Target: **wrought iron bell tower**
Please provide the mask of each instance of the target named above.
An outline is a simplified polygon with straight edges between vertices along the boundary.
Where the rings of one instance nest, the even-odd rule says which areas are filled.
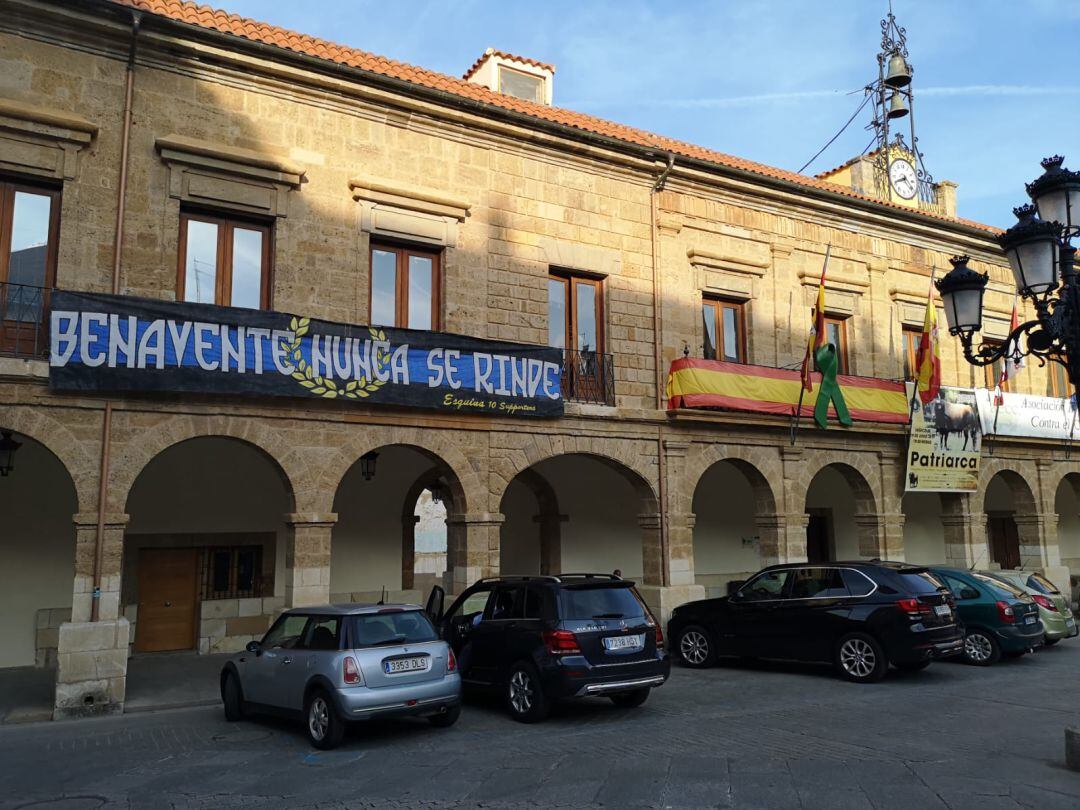
[[[872,153],[875,191],[883,199],[890,199],[924,209],[936,209],[939,205],[936,187],[932,176],[926,168],[915,129],[915,107],[912,80],[913,72],[906,43],[906,30],[897,24],[890,2],[888,15],[880,22],[882,34],[880,50],[877,55],[879,75],[866,89],[873,104],[873,120],[867,128],[873,131]]]

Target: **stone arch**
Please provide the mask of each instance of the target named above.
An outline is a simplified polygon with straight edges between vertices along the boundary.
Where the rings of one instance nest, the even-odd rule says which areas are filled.
[[[738,445],[703,444],[687,457],[678,490],[670,500],[675,511],[683,513],[692,513],[693,499],[702,478],[717,463],[724,461],[731,462],[747,477],[755,494],[755,506],[762,513],[774,514],[779,510],[780,502],[769,480],[782,481],[782,469],[779,454],[769,450]]]
[[[97,451],[101,444],[97,440],[89,446],[74,435],[67,425],[54,418],[46,408],[32,408],[14,407],[6,409],[0,416],[0,428],[9,429],[31,439],[44,447],[64,466],[74,485],[79,512],[84,513],[96,509],[100,459]],[[96,435],[100,436],[100,421],[98,421]]]
[[[132,486],[151,461],[173,446],[197,438],[225,438],[239,441],[255,448],[271,461],[291,500],[286,512],[306,511],[296,484],[304,480],[302,461],[298,453],[280,433],[272,429],[264,421],[219,415],[205,416],[174,416],[161,421],[161,414],[135,414],[130,417],[131,423],[119,427],[126,428],[131,438],[122,445],[118,443],[114,449],[111,463],[108,501],[117,513],[128,500]]]
[[[580,493],[565,482],[561,475],[552,480],[550,470],[543,469],[556,464],[566,466],[565,472],[570,473],[575,470],[567,466],[576,459],[586,459],[611,471],[615,477],[607,480],[617,489],[626,485],[636,504],[636,518],[641,537],[640,549],[644,582],[649,585],[659,585],[663,576],[663,556],[660,538],[660,506],[653,485],[639,471],[616,456],[605,452],[606,446],[603,442],[563,442],[562,452],[545,452],[529,456],[537,460],[517,472],[497,488],[493,487],[492,497],[498,496],[499,509],[504,510],[511,483],[522,480],[531,491],[539,493],[537,503],[550,509],[564,508],[573,512],[575,505],[563,503],[567,500],[574,501]],[[560,523],[567,519],[576,527],[575,518],[596,519],[596,511],[579,503],[574,514],[563,516],[556,512],[546,515],[547,523],[541,520],[541,530],[549,531],[548,544],[562,544]],[[567,562],[565,552],[556,561],[554,552],[549,552],[547,565],[561,570],[568,565],[573,568],[575,564]],[[611,560],[613,567],[620,567],[619,559],[625,560],[627,548],[620,559],[618,550],[606,549],[617,556]],[[623,459],[634,460],[633,453],[624,451],[619,454]],[[622,510],[618,517],[625,517],[628,511]],[[563,494],[558,494],[561,485]]]
[[[1054,492],[1054,512],[1056,517],[1059,554],[1062,565],[1067,566],[1073,571],[1080,573],[1080,472],[1070,471],[1061,476]]]
[[[404,446],[421,453],[446,475],[455,509],[458,514],[465,514],[485,503],[487,490],[476,467],[466,455],[466,451],[436,431],[397,428],[385,433],[362,431],[348,435],[336,449],[326,452],[313,479],[313,512],[330,512],[336,494],[345,476],[365,453],[377,450],[381,447]]]
[[[1036,494],[1039,490],[1030,483],[1038,480],[1034,465],[1003,459],[994,459],[984,465],[980,473],[980,510],[984,519],[985,533],[985,558],[1007,567],[1046,565],[1047,544],[1044,520]],[[1010,496],[1012,509],[1003,509],[1000,502],[990,503],[993,490],[998,482],[1004,485]]]
[[[525,438],[524,444],[516,449],[497,455],[493,452],[492,483],[490,495],[493,508],[499,507],[509,483],[524,470],[546,460],[567,455],[582,455],[594,458],[627,478],[645,503],[654,503],[659,514],[655,442],[612,441],[588,436],[550,436],[532,435]],[[642,448],[647,443],[650,449]]]
[[[885,557],[883,530],[878,504],[882,502],[875,482],[878,470],[862,458],[853,457],[843,462],[834,461],[815,453],[817,463],[807,463],[794,491],[802,493],[803,502],[808,512],[812,485],[822,472],[829,471],[837,473],[847,485],[853,499],[852,530],[857,541],[858,555],[866,558]],[[834,544],[834,553],[838,544]],[[810,537],[808,528],[808,543]]]
[[[402,524],[402,590],[410,590],[414,588],[415,574],[415,558],[416,526],[420,518],[415,515],[417,504],[423,492],[437,486],[443,479],[442,471],[436,466],[419,477],[409,489],[402,504],[401,518]],[[454,513],[453,490],[445,494],[444,504],[448,515]]]
[[[695,454],[690,466],[698,475],[688,504],[679,495],[675,503],[686,504],[691,536],[693,576],[695,584],[703,586],[710,595],[725,595],[732,582],[744,579],[763,566],[785,560],[781,550],[784,521],[778,513],[777,496],[765,473],[756,465],[768,455],[743,448],[729,448],[719,445],[712,445]]]

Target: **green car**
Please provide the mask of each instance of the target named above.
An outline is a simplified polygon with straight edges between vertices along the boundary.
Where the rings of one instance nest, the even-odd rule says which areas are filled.
[[[1039,616],[1039,608],[1033,598],[1024,591],[1008,582],[977,572],[959,569],[934,567],[930,569],[935,576],[943,581],[955,598],[958,617],[965,627],[964,658],[971,664],[983,666],[995,663],[1004,655],[1013,657],[1022,655],[1043,644],[1044,628]]]
[[[988,572],[990,576],[1003,580],[1028,593],[1035,601],[1039,608],[1040,617],[1044,627],[1044,640],[1046,645],[1052,645],[1063,639],[1077,636],[1080,630],[1070,608],[1068,599],[1060,592],[1056,586],[1040,573],[1025,571],[1003,570]]]

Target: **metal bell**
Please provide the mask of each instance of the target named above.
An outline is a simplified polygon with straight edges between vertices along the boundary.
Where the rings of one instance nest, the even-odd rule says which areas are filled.
[[[908,115],[909,111],[908,105],[903,94],[899,92],[893,92],[891,96],[887,116],[890,119],[897,119]]]
[[[900,52],[893,52],[889,60],[887,72],[883,82],[887,85],[895,88],[907,86],[911,81],[912,75],[911,69],[903,56]]]

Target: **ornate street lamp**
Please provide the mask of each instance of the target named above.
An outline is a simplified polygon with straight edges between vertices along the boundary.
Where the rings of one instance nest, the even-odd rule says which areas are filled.
[[[12,431],[8,430],[4,430],[0,432],[0,477],[7,477],[14,468],[14,464],[13,459],[15,453],[23,444],[12,439]]]
[[[1062,168],[1064,157],[1054,156],[1041,161],[1045,173],[1026,187],[1034,204],[1013,209],[1019,221],[997,238],[1010,264],[1019,294],[1033,303],[1037,318],[1019,325],[1002,343],[974,343],[974,335],[981,330],[983,296],[988,279],[967,266],[968,256],[952,258],[953,269],[936,283],[942,297],[951,334],[960,337],[967,362],[977,366],[988,366],[1004,358],[1017,359],[1025,354],[1037,357],[1041,366],[1052,360],[1065,367],[1075,391],[1080,381],[1080,285],[1076,265],[1076,251],[1070,240],[1080,234],[1080,173]],[[1026,346],[1021,349],[1020,336],[1026,336]]]
[[[359,461],[360,465],[360,471],[362,476],[365,481],[370,481],[374,477],[376,468],[376,461],[379,454],[374,451],[370,451],[360,457]]]

